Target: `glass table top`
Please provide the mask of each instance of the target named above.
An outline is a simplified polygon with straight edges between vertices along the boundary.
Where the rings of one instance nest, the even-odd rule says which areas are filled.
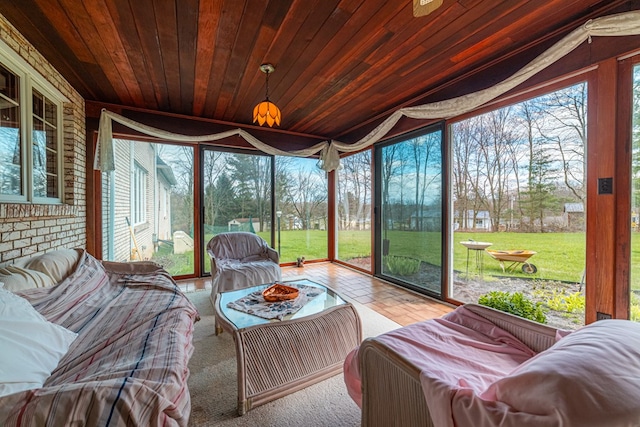
[[[229,322],[233,324],[235,328],[240,329],[256,325],[281,321],[276,319],[269,320],[227,307],[227,303],[235,301],[255,291],[262,291],[272,284],[271,283],[232,291],[223,292],[219,294],[220,310]],[[348,303],[332,290],[323,285],[311,281],[306,279],[298,280],[283,282],[279,282],[286,284],[299,284],[316,287],[324,291],[322,293],[309,301],[297,312],[284,317],[283,320],[299,319],[308,316],[316,314],[333,307]]]

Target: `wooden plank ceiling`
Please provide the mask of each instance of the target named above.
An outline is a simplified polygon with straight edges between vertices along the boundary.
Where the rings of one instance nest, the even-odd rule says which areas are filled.
[[[449,81],[508,59],[516,53],[537,46],[546,46],[590,19],[607,14],[628,2],[615,0],[444,0],[444,4],[429,16],[413,18],[411,0],[1,0],[0,11],[87,100],[251,125],[253,107],[265,96],[265,75],[258,70],[261,63],[270,62],[277,68],[270,78],[270,98],[282,109],[282,130],[339,139],[373,120],[380,119],[401,106],[419,104],[423,97]]]

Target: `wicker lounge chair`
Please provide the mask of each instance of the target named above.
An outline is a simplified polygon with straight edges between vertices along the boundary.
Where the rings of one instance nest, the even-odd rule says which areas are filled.
[[[473,426],[538,427],[542,426],[593,427],[607,426],[618,427],[637,425],[640,415],[640,323],[618,319],[595,321],[574,331],[563,331],[482,306],[467,304],[440,318],[416,323],[366,340],[345,359],[345,380],[350,396],[362,407],[362,426],[436,426],[440,427]]]
[[[362,387],[362,426],[378,426],[382,427],[397,426],[434,426],[428,409],[420,379],[420,370],[413,364],[399,355],[392,349],[375,338],[369,338],[362,342],[359,350],[360,368]],[[468,303],[466,307],[513,335],[537,353],[550,347],[555,343],[556,329],[520,318],[490,308]]]

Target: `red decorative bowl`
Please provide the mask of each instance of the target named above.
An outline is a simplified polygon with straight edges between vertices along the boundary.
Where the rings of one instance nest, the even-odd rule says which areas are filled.
[[[271,286],[265,289],[262,294],[266,302],[273,302],[289,300],[295,299],[299,294],[298,289],[278,283],[276,283]]]

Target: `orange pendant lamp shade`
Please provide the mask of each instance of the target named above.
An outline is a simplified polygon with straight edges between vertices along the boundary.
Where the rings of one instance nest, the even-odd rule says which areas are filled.
[[[269,74],[273,72],[276,68],[271,64],[266,64],[260,65],[260,70],[266,74],[266,96],[264,101],[255,106],[253,113],[253,123],[257,122],[262,127],[265,123],[272,128],[274,125],[280,126],[281,120],[281,111],[276,105],[269,100],[269,88],[268,84],[269,78]]]
[[[265,123],[272,128],[274,125],[280,126],[281,118],[281,112],[279,108],[274,104],[267,99],[264,100],[264,101],[255,106],[253,113],[253,123],[257,122],[262,127]]]

